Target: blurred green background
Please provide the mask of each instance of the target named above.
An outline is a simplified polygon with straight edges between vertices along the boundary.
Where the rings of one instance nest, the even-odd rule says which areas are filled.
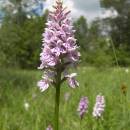
[[[76,30],[75,35],[77,39],[77,43],[80,47],[81,57],[80,67],[76,70],[78,73],[78,79],[80,83],[80,87],[74,90],[70,89],[65,83],[62,89],[61,96],[60,123],[61,130],[80,130],[79,123],[79,118],[77,112],[76,113],[78,102],[82,96],[88,96],[90,103],[89,112],[83,121],[83,130],[94,130],[97,124],[96,120],[92,116],[92,108],[95,102],[96,95],[101,93],[105,96],[106,106],[102,121],[96,130],[130,130],[130,88],[129,90],[130,80],[129,70],[130,62],[130,0],[98,0],[100,7],[111,12],[111,17],[96,17],[91,20],[85,16],[79,16],[73,19],[73,25]],[[39,55],[41,51],[42,40],[42,34],[44,31],[48,13],[48,10],[44,10],[44,13],[39,13],[36,8],[29,10],[32,5],[32,0],[9,0],[2,2],[0,1],[0,73],[0,130],[44,130],[49,124],[53,124],[54,102],[52,99],[54,98],[54,88],[52,87],[44,93],[40,93],[39,89],[36,86],[37,82],[41,77],[41,73],[38,72],[37,68],[40,64]],[[70,96],[67,102],[64,97],[67,92]],[[43,9],[42,4],[39,9]],[[9,4],[3,3],[8,1]],[[38,2],[37,0],[33,6]]]

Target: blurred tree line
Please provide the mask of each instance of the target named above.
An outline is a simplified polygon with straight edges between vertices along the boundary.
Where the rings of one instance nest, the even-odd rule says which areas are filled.
[[[82,16],[77,19],[74,23],[74,28],[75,26],[76,31],[75,35],[77,39],[77,43],[80,47],[80,50],[82,55],[81,59],[83,64],[101,67],[107,66],[111,66],[117,64],[115,58],[115,52],[116,54],[118,63],[122,66],[126,66],[130,65],[130,2],[127,0],[100,0],[101,6],[106,9],[118,11],[117,12],[118,15],[116,17],[100,18],[96,18],[89,24],[86,19]],[[12,11],[5,9],[4,10],[6,13],[5,17],[0,28],[0,66],[7,66],[25,68],[36,68],[39,64],[39,56],[41,49],[42,34],[44,30],[48,12],[47,12],[41,17],[37,16],[28,18],[26,12],[22,8],[21,4],[22,0],[10,0],[13,4],[16,11],[18,12],[14,13]]]

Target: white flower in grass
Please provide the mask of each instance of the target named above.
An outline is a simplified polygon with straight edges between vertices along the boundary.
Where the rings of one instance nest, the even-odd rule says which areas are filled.
[[[125,70],[126,73],[129,73],[129,69],[127,67]]]
[[[25,110],[28,111],[30,106],[28,102],[25,102],[24,105]]]

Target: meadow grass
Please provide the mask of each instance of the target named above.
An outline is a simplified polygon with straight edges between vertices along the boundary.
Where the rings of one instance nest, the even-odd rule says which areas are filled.
[[[79,101],[82,96],[87,96],[89,99],[89,108],[88,112],[85,117],[82,121],[82,130],[130,130],[130,86],[129,88],[130,82],[130,72],[125,71],[125,68],[117,68],[99,69],[88,67],[81,67],[77,70],[78,74],[78,80],[80,83],[80,87],[73,89],[68,87],[67,84],[64,84],[61,89],[60,115],[60,130],[80,130],[80,119],[77,112],[77,109]],[[28,70],[17,70],[7,69],[3,68],[5,69],[0,69],[0,130],[45,130],[48,125],[51,124],[53,125],[54,105],[54,100],[55,90],[52,86],[46,91],[42,93],[40,91],[36,85],[37,81],[41,79],[41,72]],[[92,112],[96,97],[100,92],[105,96],[106,104],[105,111],[102,118],[99,123],[92,115]],[[125,96],[120,89],[123,85],[127,87],[126,91],[127,93]],[[64,97],[65,93],[69,93],[70,96],[67,102]]]

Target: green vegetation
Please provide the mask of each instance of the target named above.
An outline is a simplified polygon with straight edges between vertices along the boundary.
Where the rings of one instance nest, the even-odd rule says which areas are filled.
[[[1,51],[0,53],[2,53],[3,57],[0,58],[1,63],[0,64],[2,66],[7,66],[14,67],[12,66],[23,68],[35,68],[37,67],[39,62],[39,57],[38,59],[41,49],[40,50],[41,46],[42,33],[44,30],[45,23],[46,19],[46,17],[37,17],[37,19],[26,20],[23,24],[24,25],[20,25],[13,23],[9,24],[8,22],[3,23],[3,24],[0,30],[0,47]]]
[[[80,87],[73,89],[69,88],[65,83],[61,90],[60,119],[60,130],[80,130],[80,120],[77,112],[78,102],[82,96],[87,96],[89,99],[89,111],[85,116],[85,118],[82,123],[83,130],[130,130],[130,86],[129,88],[130,80],[130,73],[128,69],[130,65],[130,2],[127,0],[99,0],[102,8],[109,9],[116,11],[118,15],[115,17],[110,17],[102,19],[98,17],[89,23],[83,15],[74,21],[75,32],[75,36],[77,40],[77,44],[80,46],[81,58],[81,66],[78,70],[78,79],[80,83]],[[48,89],[45,93],[41,93],[36,84],[41,78],[41,74],[36,69],[39,65],[39,55],[41,50],[42,34],[44,32],[48,11],[41,17],[36,16],[28,18],[26,12],[22,8],[21,0],[8,0],[13,3],[12,8],[5,8],[3,9],[6,15],[0,26],[0,130],[44,130],[49,124],[53,124],[54,116],[54,101],[55,89],[52,87]],[[100,92],[105,96],[106,106],[103,116],[103,120],[99,122],[91,116],[96,97]],[[65,101],[64,95],[70,95],[69,101]],[[17,11],[14,14],[12,10]],[[118,68],[115,68],[116,64]]]
[[[114,45],[116,54],[118,58],[117,60],[120,66],[125,66],[125,67],[130,65],[130,37],[129,39],[130,33],[130,3],[126,0],[115,0],[111,1],[111,0],[106,1],[104,0],[100,0],[101,7],[105,9],[116,11],[118,15],[115,17],[110,17],[102,19],[100,18],[96,18],[90,23],[88,23],[86,18],[83,15],[74,21],[74,26],[76,31],[75,35],[77,39],[77,43],[80,47],[80,49],[82,56],[82,64],[95,66],[100,67],[98,66],[108,67],[112,66],[116,64],[115,59],[113,52],[113,45]],[[11,11],[5,8],[4,9],[6,16],[3,21],[0,30],[0,56],[1,54],[0,61],[0,66],[5,66],[34,69],[39,65],[39,54],[41,50],[42,34],[44,32],[45,24],[47,17],[47,12],[41,17],[35,16],[35,18],[31,17],[29,20],[26,16],[26,12],[22,9],[21,5],[22,0],[9,0],[14,4],[13,8],[18,11],[15,14]],[[108,43],[108,39],[112,41]]]
[[[94,127],[97,127],[97,121],[92,116],[92,108],[95,102],[96,95],[101,93],[105,96],[106,104],[105,111],[103,115],[103,119],[100,124],[96,130],[129,130],[130,126],[130,119],[129,121],[130,113],[130,90],[129,86],[130,82],[130,76],[128,71],[124,68],[111,68],[102,70],[94,68],[81,67],[77,70],[79,74],[78,79],[80,83],[80,87],[73,89],[69,88],[66,84],[61,88],[61,93],[60,116],[60,130],[80,130],[79,122],[80,122],[79,115],[78,117],[77,110],[78,102],[82,96],[88,96],[89,100],[89,112],[85,116],[82,123],[83,127],[83,130],[94,130]],[[55,93],[53,87],[48,89],[45,93],[41,93],[39,89],[36,86],[37,81],[40,79],[41,73],[34,71],[4,69],[0,69],[0,92],[1,90],[0,97],[0,129],[3,130],[43,130],[51,123],[52,125],[53,120],[54,106],[54,102],[53,98]],[[121,87],[123,84],[127,86],[126,93],[127,91],[126,97],[122,92]],[[65,93],[69,93],[70,97],[68,101],[65,101],[64,97]]]

